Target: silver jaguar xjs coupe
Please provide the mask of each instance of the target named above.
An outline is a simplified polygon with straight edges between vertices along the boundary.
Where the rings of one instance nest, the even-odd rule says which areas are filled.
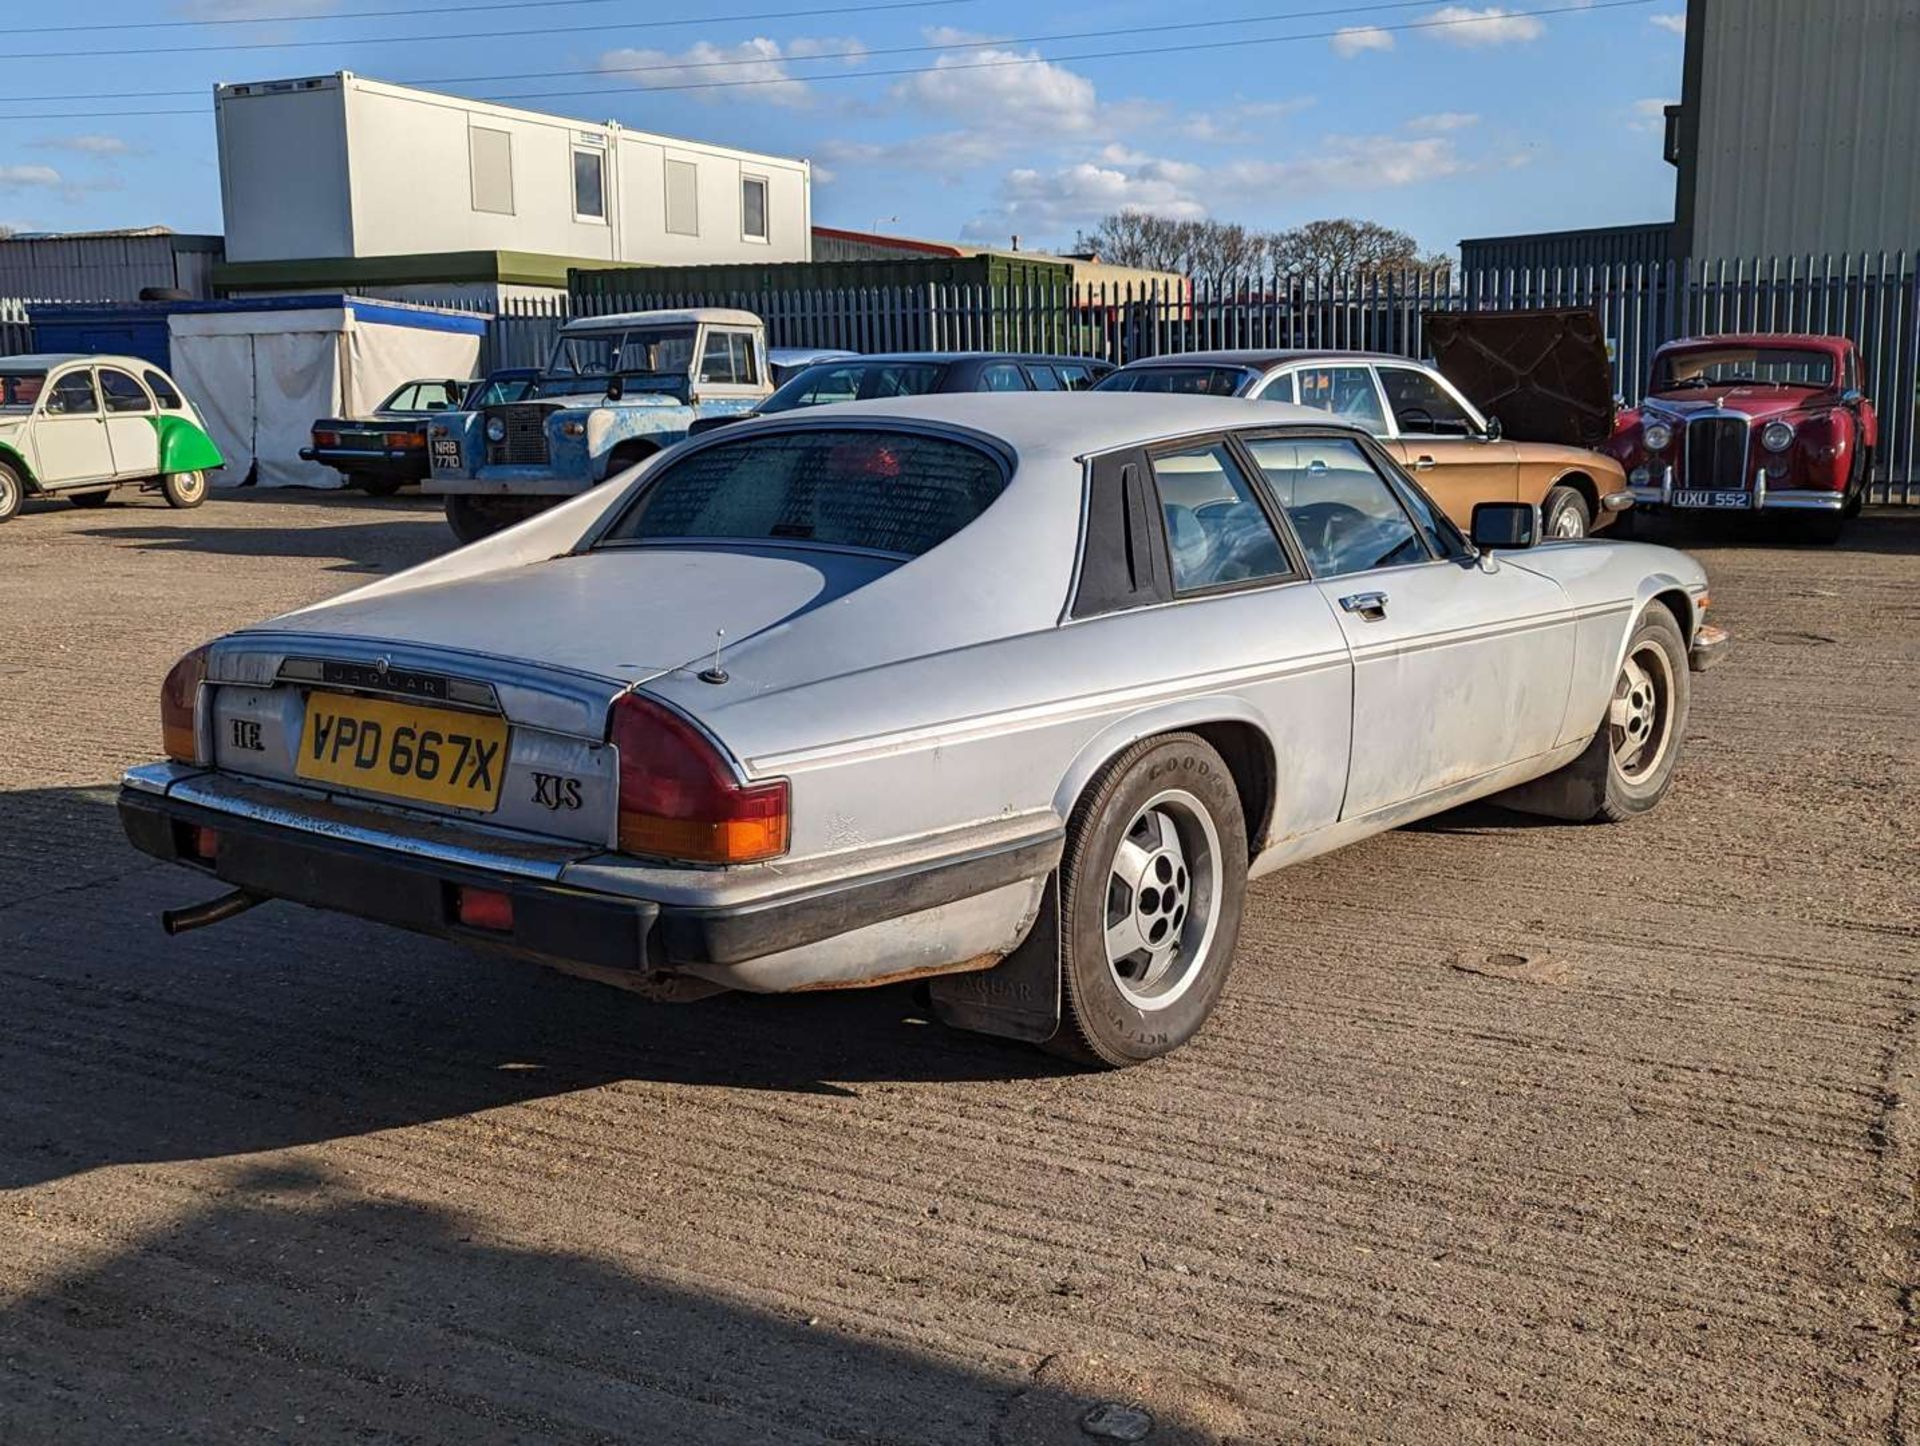
[[[1702,567],[1683,553],[1631,542],[1536,542],[1537,513],[1522,503],[1483,504],[1464,537],[1369,435],[1312,410],[1213,398],[980,394],[851,404],[748,422],[671,448],[620,478],[493,538],[328,601],[219,638],[179,661],[162,689],[165,762],[129,772],[119,806],[134,844],[230,884],[226,896],[168,915],[169,929],[196,927],[275,898],[510,951],[658,997],[851,987],[924,977],[940,1017],[1117,1067],[1164,1054],[1196,1034],[1226,985],[1248,878],[1479,797],[1572,819],[1623,819],[1653,806],[1669,787],[1687,723],[1690,675],[1719,654]]]

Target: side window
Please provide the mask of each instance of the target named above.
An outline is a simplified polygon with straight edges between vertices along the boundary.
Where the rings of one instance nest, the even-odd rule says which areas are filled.
[[[1294,375],[1299,404],[1328,412],[1378,435],[1384,435],[1388,429],[1370,368],[1359,365],[1318,365],[1300,369]]]
[[[416,410],[420,386],[416,383],[404,386],[396,391],[383,406],[382,410],[405,411]]]
[[[182,410],[184,406],[183,399],[167,378],[152,369],[144,372],[144,380],[156,399],[160,408],[164,410]]]
[[[709,330],[699,372],[699,382],[711,384],[732,384],[739,380],[735,370],[735,355],[732,343],[732,334],[716,330]]]
[[[1258,399],[1286,403],[1294,403],[1296,399],[1294,378],[1290,372],[1270,378],[1259,394]]]
[[[1029,365],[1026,369],[1028,380],[1034,390],[1043,391],[1057,391],[1062,389],[1061,382],[1053,367],[1043,365]]]
[[[1404,434],[1463,437],[1471,436],[1475,430],[1472,419],[1454,398],[1427,372],[1411,368],[1383,366],[1377,371],[1398,429]]]
[[[91,375],[85,369],[68,372],[54,384],[47,398],[45,409],[49,415],[95,414],[99,411]]]
[[[734,377],[737,383],[750,385],[757,384],[758,378],[751,336],[744,333],[729,333],[729,339]]]
[[[1443,557],[1468,555],[1470,549],[1466,541],[1450,521],[1419,488],[1403,475],[1395,478],[1396,489],[1422,534],[1435,553]]]
[[[1283,576],[1291,570],[1275,534],[1251,487],[1223,441],[1161,454],[1153,459],[1152,466],[1166,531],[1173,584],[1177,592],[1187,592],[1256,579]]]
[[[1317,576],[1327,577],[1428,560],[1428,551],[1392,488],[1354,441],[1336,438],[1260,438],[1247,444],[1274,500],[1287,515]]]
[[[603,151],[576,146],[572,151],[574,212],[576,219],[600,222],[606,220],[605,189],[605,157]]]
[[[1081,365],[1063,365],[1054,368],[1066,390],[1073,391],[1082,391],[1091,389],[1096,379],[1088,367]]]
[[[147,413],[153,410],[152,402],[136,379],[123,371],[104,367],[99,370],[100,385],[104,395],[106,410],[110,413]]]
[[[768,184],[766,179],[758,177],[742,177],[742,234],[744,239],[766,241],[769,235],[767,213]]]
[[[1028,391],[1027,382],[1018,366],[1003,363],[990,365],[983,368],[977,389],[981,391]]]

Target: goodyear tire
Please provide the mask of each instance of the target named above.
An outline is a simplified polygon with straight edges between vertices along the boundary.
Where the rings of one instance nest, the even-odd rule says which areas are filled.
[[[19,473],[10,464],[0,463],[0,523],[9,520],[18,513],[24,501],[24,484]]]
[[[1549,489],[1541,505],[1541,535],[1544,540],[1560,540],[1586,537],[1591,534],[1592,516],[1584,497],[1575,487],[1557,485]]]
[[[1225,985],[1237,944],[1246,880],[1247,844],[1239,792],[1221,755],[1196,735],[1181,733],[1144,740],[1117,757],[1087,789],[1070,820],[1061,868],[1063,1018],[1050,1049],[1085,1063],[1109,1068],[1130,1066],[1166,1054],[1194,1036],[1209,1017]]]
[[[206,475],[203,471],[186,471],[167,474],[161,478],[161,489],[168,506],[178,509],[190,509],[199,507],[206,499],[208,487]]]

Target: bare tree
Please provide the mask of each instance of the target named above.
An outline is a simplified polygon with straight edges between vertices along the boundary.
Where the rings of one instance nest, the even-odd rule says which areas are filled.
[[[1443,256],[1423,255],[1417,241],[1410,234],[1377,223],[1345,217],[1310,222],[1272,236],[1272,258],[1278,270],[1330,274],[1370,273],[1383,271],[1444,269],[1451,263]]]
[[[1076,248],[1118,265],[1174,272],[1214,285],[1262,270],[1268,262],[1269,237],[1240,225],[1209,220],[1184,220],[1128,211],[1113,213],[1076,239]]]
[[[1176,272],[1214,289],[1271,271],[1348,275],[1394,270],[1439,271],[1452,265],[1446,256],[1423,254],[1412,235],[1377,223],[1346,218],[1313,221],[1280,233],[1261,233],[1236,223],[1207,220],[1182,220],[1132,211],[1113,213],[1077,237],[1075,249],[1119,265]]]

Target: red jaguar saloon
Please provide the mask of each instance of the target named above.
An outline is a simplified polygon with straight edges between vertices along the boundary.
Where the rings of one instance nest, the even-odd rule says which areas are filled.
[[[1759,333],[1684,339],[1665,344],[1655,354],[1646,398],[1638,407],[1621,412],[1605,450],[1623,465],[1638,509],[1775,511],[1800,513],[1807,536],[1829,544],[1864,503],[1878,431],[1876,414],[1861,388],[1862,363],[1853,342],[1843,337]]]

